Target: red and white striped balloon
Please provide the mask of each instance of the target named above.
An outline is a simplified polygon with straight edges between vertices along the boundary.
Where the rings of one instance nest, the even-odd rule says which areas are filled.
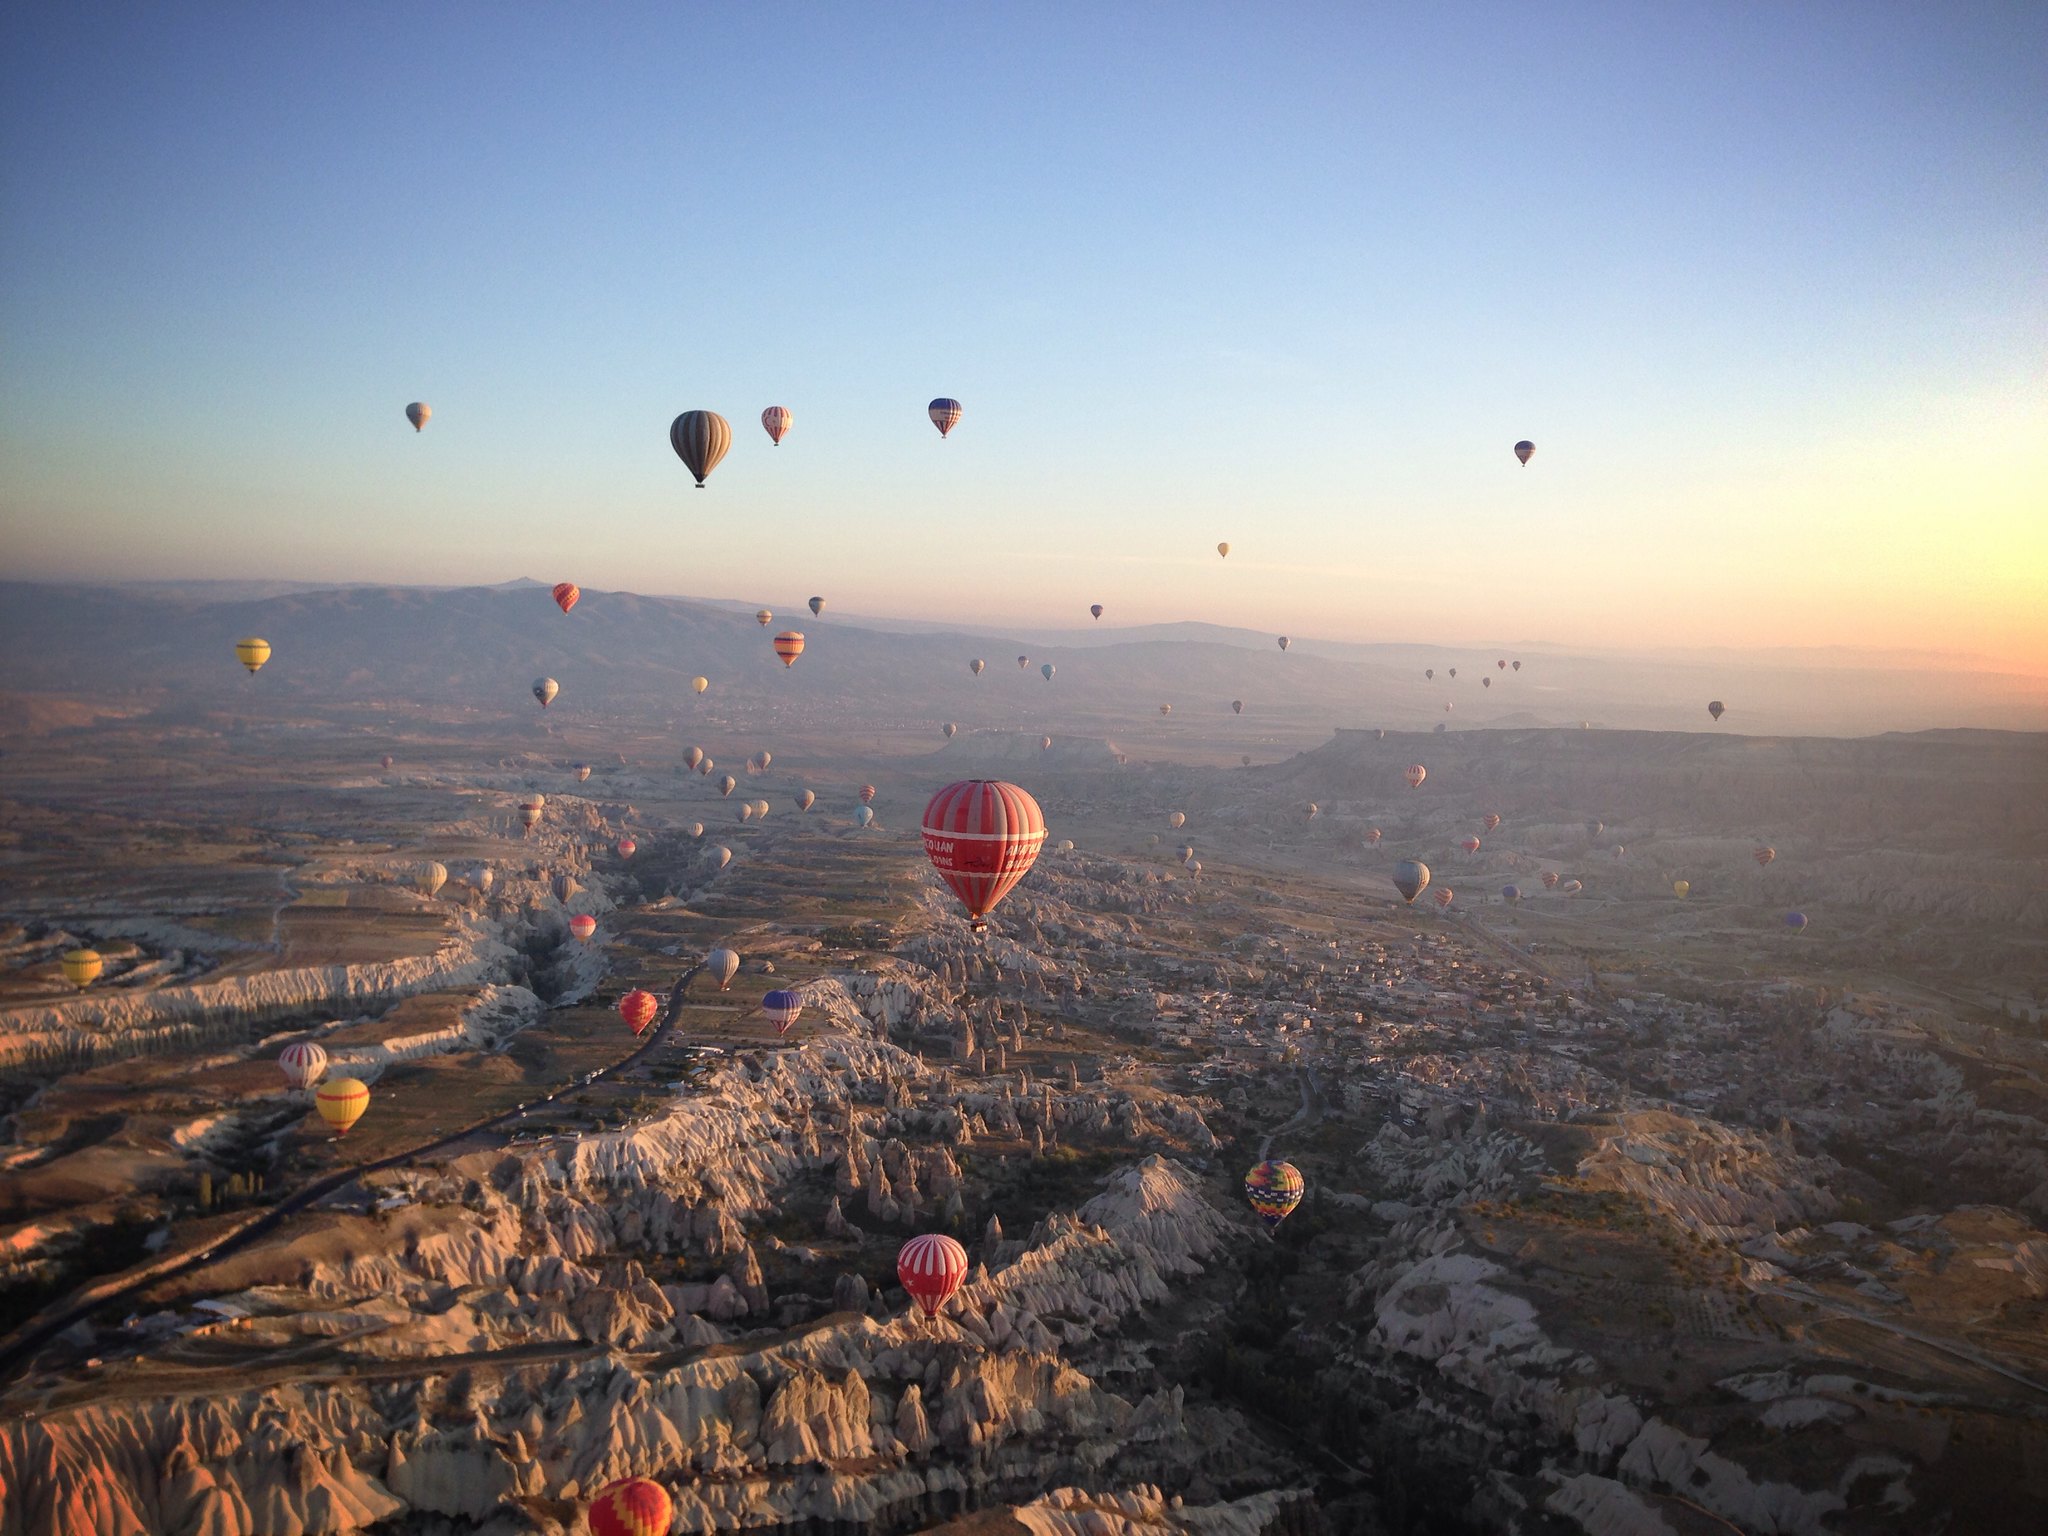
[[[925,1318],[935,1317],[942,1306],[959,1288],[967,1275],[968,1259],[965,1250],[955,1239],[942,1234],[922,1234],[909,1240],[900,1250],[897,1267],[899,1280]]]
[[[1004,781],[966,780],[950,784],[931,797],[921,823],[926,854],[945,881],[967,908],[971,930],[981,933],[986,927],[985,917],[1031,868],[1048,833],[1040,807],[1029,793]]]
[[[329,1065],[328,1055],[319,1044],[311,1042],[299,1042],[286,1047],[278,1058],[280,1067],[291,1086],[296,1089],[305,1089],[318,1082]]]
[[[761,417],[762,424],[774,444],[778,446],[789,430],[793,420],[793,414],[788,408],[781,406],[771,406],[763,411]]]

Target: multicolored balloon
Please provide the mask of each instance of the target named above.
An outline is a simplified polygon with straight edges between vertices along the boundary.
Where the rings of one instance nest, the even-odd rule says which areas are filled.
[[[967,908],[970,929],[977,934],[986,930],[986,916],[1033,866],[1047,833],[1042,811],[1031,795],[1007,781],[961,780],[939,790],[928,803],[920,823],[925,850],[934,867]]]
[[[638,1037],[653,1021],[659,1010],[659,1001],[652,992],[642,989],[633,989],[623,995],[618,1002],[618,1012],[633,1034]]]
[[[594,916],[587,914],[577,914],[570,918],[568,925],[571,935],[580,942],[586,942],[594,935],[597,924]]]
[[[531,686],[531,692],[544,710],[559,694],[561,686],[551,677],[543,677],[535,680]]]
[[[669,1495],[660,1485],[644,1478],[632,1478],[610,1484],[600,1491],[591,1502],[587,1522],[592,1536],[668,1536],[674,1520],[673,1506]]]
[[[1432,894],[1432,898],[1440,909],[1447,909],[1455,899],[1454,893],[1450,888],[1438,887]]]
[[[432,414],[431,408],[427,403],[415,401],[405,407],[405,417],[418,433],[431,418]]]
[[[794,990],[778,989],[767,992],[762,999],[761,1010],[775,1026],[779,1034],[786,1033],[802,1012],[803,1002],[801,994]]]
[[[1254,1212],[1270,1234],[1300,1205],[1305,1193],[1305,1178],[1295,1166],[1285,1161],[1269,1159],[1259,1163],[1249,1171],[1244,1180],[1245,1195]]]
[[[778,446],[788,432],[793,422],[793,413],[787,408],[779,405],[766,408],[761,415],[761,422],[774,445]]]
[[[1777,855],[1775,849],[1769,846],[1759,846],[1753,851],[1753,856],[1759,867],[1766,867],[1774,861]]]
[[[632,837],[622,837],[615,846],[620,857],[624,859],[631,859],[637,850],[637,843]]]
[[[932,399],[928,406],[928,416],[943,438],[948,437],[951,431],[960,421],[964,413],[959,401],[946,397]]]
[[[877,796],[877,788],[871,784],[864,784],[858,792],[858,797],[863,804],[871,804]]]
[[[1547,890],[1555,890],[1559,884],[1562,877],[1558,871],[1552,870],[1545,870],[1540,877],[1541,882]]]
[[[1404,777],[1411,788],[1419,788],[1426,779],[1427,771],[1424,765],[1418,764],[1412,764],[1405,771]]]
[[[580,599],[580,589],[576,584],[569,582],[562,582],[555,585],[552,589],[553,600],[565,615],[569,613]]]
[[[762,607],[755,615],[758,623],[763,627],[767,627],[774,619],[773,611]]]
[[[794,661],[804,652],[806,640],[803,633],[791,630],[778,633],[772,642],[775,653],[783,660],[786,667],[793,666]]]
[[[1487,832],[1491,833],[1501,825],[1502,819],[1497,813],[1487,813],[1483,818],[1483,824]]]
[[[934,1318],[944,1303],[958,1291],[968,1272],[968,1260],[965,1250],[955,1239],[943,1234],[921,1234],[907,1241],[898,1252],[897,1271],[899,1280],[917,1308],[928,1319]]]

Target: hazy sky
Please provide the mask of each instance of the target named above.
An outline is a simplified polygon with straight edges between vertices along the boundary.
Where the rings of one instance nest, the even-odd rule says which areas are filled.
[[[1113,621],[1198,618],[1349,639],[1875,645],[1949,648],[2048,673],[2048,6],[2039,4],[1263,6],[1094,4],[999,6],[10,6],[0,29],[0,566],[31,576],[247,575],[452,582],[534,578],[791,604],[822,590],[846,611],[1046,623],[1106,602]],[[734,451],[699,493],[666,445],[670,418],[701,405],[733,421]],[[942,443],[923,410],[940,393],[965,402],[963,425]],[[796,413],[789,441],[773,450],[757,418],[773,402]],[[400,414],[417,397],[436,413],[417,438]]]

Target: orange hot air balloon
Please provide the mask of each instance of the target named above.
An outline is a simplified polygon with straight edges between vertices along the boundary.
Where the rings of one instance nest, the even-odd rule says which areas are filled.
[[[803,653],[806,641],[803,633],[792,630],[778,633],[772,642],[775,653],[784,661],[786,667],[793,665],[795,659]]]
[[[757,611],[755,616],[758,622],[763,628],[772,623],[774,616],[772,610],[765,608]]]
[[[570,918],[568,926],[573,937],[580,941],[587,941],[594,933],[597,925],[594,917],[588,914],[579,914]]]
[[[1497,813],[1488,813],[1483,819],[1483,824],[1489,833],[1497,829],[1501,823],[1502,819]]]
[[[337,1137],[343,1136],[362,1116],[370,1102],[370,1090],[362,1081],[352,1077],[331,1078],[321,1083],[316,1092],[316,1108],[322,1120],[335,1130]]]
[[[867,783],[859,790],[858,795],[863,804],[872,804],[877,794],[876,786]]]
[[[922,1234],[909,1240],[900,1250],[897,1267],[898,1277],[919,1311],[928,1319],[935,1317],[942,1306],[959,1288],[969,1271],[965,1249],[954,1239],[943,1234]]]
[[[1420,764],[1412,764],[1405,771],[1405,779],[1411,788],[1419,788],[1427,776],[1426,768]]]
[[[618,1005],[618,1010],[622,1018],[636,1036],[642,1033],[655,1018],[659,1008],[659,1003],[654,994],[643,989],[634,989],[622,996]]]
[[[552,598],[564,614],[568,614],[580,598],[580,588],[573,583],[563,582],[555,585],[552,590]]]
[[[774,444],[778,446],[793,424],[793,414],[788,408],[780,406],[771,406],[763,411],[761,417],[762,424]]]
[[[675,1515],[669,1494],[658,1484],[644,1478],[632,1478],[610,1484],[600,1491],[592,1501],[588,1513],[588,1526],[593,1536],[668,1536]]]
[[[1364,838],[1369,846],[1377,846],[1381,843],[1383,836],[1382,829],[1376,826],[1368,828]]]
[[[1562,877],[1558,871],[1548,870],[1543,872],[1540,878],[1542,883],[1546,889],[1552,890],[1556,889]]]
[[[1776,855],[1775,848],[1768,846],[1759,846],[1754,851],[1753,856],[1759,867],[1766,867],[1775,860]]]
[[[1476,854],[1481,846],[1481,840],[1476,836],[1468,835],[1460,841],[1459,847],[1469,855]]]
[[[934,795],[925,810],[921,827],[925,850],[934,867],[967,908],[971,931],[985,931],[987,914],[1029,872],[1048,833],[1042,813],[1034,797],[1011,783],[989,780],[965,780],[948,785]]]
[[[630,859],[637,850],[637,843],[630,837],[625,837],[620,839],[616,846],[620,857]]]

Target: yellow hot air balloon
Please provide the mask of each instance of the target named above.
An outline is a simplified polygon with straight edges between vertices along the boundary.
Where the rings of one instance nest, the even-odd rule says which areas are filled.
[[[701,695],[708,690],[708,678],[700,675],[691,679],[691,687],[694,692]]]
[[[1674,882],[1673,888],[1675,895],[1682,900],[1688,895],[1690,888],[1689,881],[1681,879]]]
[[[321,1118],[340,1136],[344,1136],[366,1111],[370,1098],[370,1090],[361,1080],[352,1077],[331,1078],[321,1083],[316,1094],[316,1107]]]
[[[103,959],[97,951],[89,948],[78,948],[66,952],[61,959],[61,967],[66,980],[81,991],[87,988],[101,975],[103,968]]]
[[[246,637],[236,641],[235,648],[238,659],[252,675],[261,669],[271,657],[272,649],[268,641],[258,637]]]

